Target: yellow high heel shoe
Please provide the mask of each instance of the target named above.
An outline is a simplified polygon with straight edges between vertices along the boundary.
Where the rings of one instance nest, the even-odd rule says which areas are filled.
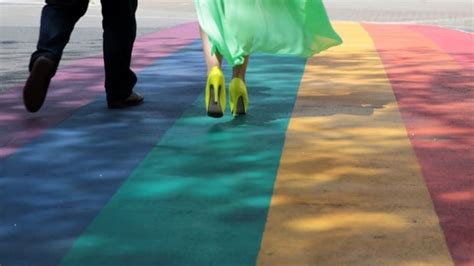
[[[225,79],[224,75],[222,71],[219,67],[215,67],[211,69],[209,74],[206,87],[205,98],[206,109],[208,116],[216,118],[222,117],[226,108],[226,98]]]
[[[230,106],[233,116],[243,115],[247,114],[249,101],[246,84],[245,83],[242,79],[238,78],[235,78],[231,81],[230,86]]]

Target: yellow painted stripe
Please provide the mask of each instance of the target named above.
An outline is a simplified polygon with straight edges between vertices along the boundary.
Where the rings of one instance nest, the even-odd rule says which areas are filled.
[[[358,24],[337,24],[337,31],[343,36],[344,44],[310,60],[307,65],[295,108],[290,124],[278,174],[258,261],[260,265],[451,265],[452,261],[427,189],[400,115],[395,97],[381,61],[367,32]]]

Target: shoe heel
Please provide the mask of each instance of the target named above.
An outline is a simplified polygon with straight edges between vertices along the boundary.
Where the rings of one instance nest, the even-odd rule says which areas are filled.
[[[246,115],[248,111],[248,107],[249,101],[248,95],[247,88],[245,84],[242,79],[238,78],[234,78],[231,82],[230,87],[230,105],[231,111],[233,116]]]
[[[222,72],[219,68],[215,67],[210,71],[206,87],[206,93],[205,97],[206,111],[208,116],[216,118],[223,117],[226,106],[226,99],[225,80],[224,76]]]

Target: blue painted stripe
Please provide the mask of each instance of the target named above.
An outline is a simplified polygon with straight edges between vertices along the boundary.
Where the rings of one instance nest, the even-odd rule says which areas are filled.
[[[126,111],[108,111],[105,107],[105,96],[79,110],[66,120],[29,145],[25,146],[14,155],[0,162],[0,265],[56,265],[72,245],[74,241],[85,229],[122,184],[173,123],[190,107],[204,88],[205,74],[200,43],[200,41],[173,55],[159,60],[152,66],[139,73],[139,82],[136,89],[146,94],[146,104]]]
[[[228,113],[224,119],[214,120],[203,115],[204,100],[202,95],[165,135],[78,240],[63,261],[64,265],[254,265],[257,258],[286,133],[306,61],[298,58],[255,56],[249,69],[250,115],[233,120]]]

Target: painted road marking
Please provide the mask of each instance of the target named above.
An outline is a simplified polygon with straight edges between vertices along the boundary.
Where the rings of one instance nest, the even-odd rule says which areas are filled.
[[[290,124],[272,201],[258,262],[259,265],[446,265],[452,264],[439,223],[400,115],[395,97],[371,38],[359,24],[338,24],[336,28],[346,43],[312,59],[308,63]]]
[[[399,104],[401,114],[407,128],[412,145],[416,153],[429,189],[454,260],[457,265],[474,265],[474,137],[474,74],[472,67],[474,52],[472,48],[472,35],[437,29],[435,42],[428,39],[417,30],[413,31],[401,26],[393,26],[381,27],[377,25],[364,26],[371,32],[391,82]],[[431,36],[434,32],[421,29],[423,34]],[[447,42],[453,42],[447,52],[441,48],[448,47]]]
[[[22,101],[22,87],[18,86],[0,94],[0,133],[0,160],[13,154],[20,148],[45,133],[47,129],[53,127],[65,119],[78,109],[92,102],[103,92],[104,75],[102,55],[79,60],[59,71],[52,82],[46,102],[40,113],[30,114],[25,111]],[[160,58],[165,57],[190,44],[199,36],[197,24],[192,23],[169,29],[141,38],[136,42],[133,59],[134,70],[140,71]]]
[[[228,112],[226,119],[216,120],[206,117],[203,97],[199,98],[195,104],[166,134],[92,223],[63,260],[63,265],[101,265],[105,263],[119,265],[253,265],[257,257],[286,131],[306,61],[298,58],[255,56],[249,69],[248,79],[251,105],[249,116],[234,120]],[[202,52],[197,52],[192,56],[202,60]]]
[[[100,97],[93,102],[82,108],[29,144],[19,149],[16,153],[0,162],[0,253],[1,263],[8,265],[57,265],[74,242],[163,135],[196,99],[204,85],[205,67],[201,55],[200,43],[195,41],[195,45],[179,51],[168,57],[161,57],[156,63],[140,72],[137,88],[147,95],[146,104],[126,111],[107,111],[104,106],[105,96]],[[189,64],[182,64],[185,60]]]
[[[387,264],[452,264],[439,225],[400,117],[401,112],[436,206],[455,263],[468,265],[474,261],[470,252],[473,243],[472,190],[469,186],[470,156],[472,129],[468,115],[472,107],[472,97],[459,97],[460,93],[472,91],[472,64],[471,38],[450,31],[442,32],[416,26],[367,26],[375,40],[385,65],[381,62],[370,38],[357,24],[336,26],[346,40],[345,45],[310,60],[292,119],[263,241],[262,236],[284,136],[284,132],[304,64],[301,60],[261,57],[253,59],[250,78],[252,115],[245,120],[226,119],[217,124],[204,117],[201,97],[172,128],[80,238],[64,260],[64,264],[96,264],[113,261],[119,264],[171,262],[167,264],[236,262],[254,264],[262,242],[258,263],[265,265],[281,265],[285,262],[314,265],[334,262]],[[143,70],[141,83],[153,105],[144,106],[132,113],[141,118],[152,116],[140,122],[144,129],[124,147],[111,142],[129,131],[127,118],[103,111],[102,82],[98,74],[103,71],[99,57],[81,60],[58,75],[56,88],[49,97],[51,102],[40,116],[24,115],[19,91],[0,94],[0,157],[1,251],[9,251],[0,255],[3,261],[54,264],[63,256],[71,244],[144,156],[144,148],[150,149],[170,125],[201,91],[202,81],[198,69],[203,69],[201,52],[195,46],[189,54],[169,56],[197,38],[196,24],[189,24],[139,40],[136,50],[135,67]],[[115,151],[127,170],[110,167],[107,157]],[[399,101],[397,105],[384,68],[385,67]],[[112,134],[102,134],[106,128],[122,130]],[[444,89],[454,84],[459,93]],[[430,80],[444,76],[433,87]],[[449,71],[452,75],[438,75],[439,71]],[[86,88],[83,94],[77,92],[77,86]],[[148,68],[158,58],[164,61]],[[189,72],[176,78],[178,71]],[[169,90],[153,91],[164,86]],[[118,150],[126,150],[129,154],[120,154]],[[163,117],[154,115],[158,110]]]
[[[474,75],[474,34],[445,29],[438,27],[434,26],[414,25],[409,25],[404,26],[416,32],[420,33],[430,40],[438,45],[443,51],[439,51],[447,53],[468,70],[470,71],[471,75]]]

